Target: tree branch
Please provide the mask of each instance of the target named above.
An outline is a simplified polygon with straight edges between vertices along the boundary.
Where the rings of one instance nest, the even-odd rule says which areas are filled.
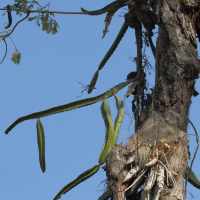
[[[14,30],[18,24],[27,18],[30,14],[30,12],[28,12],[26,17],[21,20],[17,22],[13,28],[10,33],[7,34],[2,36],[2,38],[0,38],[0,41],[5,39],[6,37],[10,36],[10,35]]]
[[[21,0],[23,4],[26,9],[25,13],[26,12],[35,13],[33,12],[42,13],[50,13],[55,14],[53,13],[58,14],[89,14],[89,12],[68,12],[54,11],[50,11],[44,10],[46,11],[40,10],[29,10],[24,3],[23,0]],[[106,12],[114,10],[118,10],[118,9],[123,7],[127,5],[127,4],[128,3],[124,4],[121,6],[117,6],[113,8],[102,11],[94,12],[92,12],[93,15],[98,14],[96,15],[101,14],[106,13]]]
[[[4,56],[1,62],[0,63],[1,65],[2,63],[5,58],[7,54],[7,44],[5,40],[5,37],[4,40],[6,47],[6,51]]]
[[[136,22],[135,31],[137,47],[137,61],[136,59],[137,67],[137,76],[141,82],[142,79],[143,72],[142,65],[142,45],[143,47],[142,42],[142,26],[140,22],[138,21]],[[136,133],[139,125],[139,108],[135,114],[135,131]],[[137,107],[139,104],[139,97],[137,101]],[[138,89],[138,86],[137,87]]]

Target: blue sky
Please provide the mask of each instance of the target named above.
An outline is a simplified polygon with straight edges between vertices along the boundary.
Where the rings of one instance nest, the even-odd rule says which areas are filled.
[[[24,21],[17,26],[11,36],[17,48],[21,54],[21,61],[18,66],[11,61],[11,55],[15,50],[10,38],[5,39],[8,45],[7,55],[0,67],[1,102],[0,107],[1,114],[0,139],[0,158],[1,162],[0,169],[0,199],[11,200],[18,199],[22,200],[53,199],[63,186],[73,180],[80,174],[98,163],[98,159],[104,140],[105,129],[100,110],[101,102],[96,104],[71,111],[41,118],[45,133],[46,147],[46,172],[43,174],[40,168],[36,128],[36,120],[25,121],[18,125],[7,135],[3,132],[18,118],[36,112],[82,99],[99,95],[125,80],[129,72],[136,70],[136,65],[128,58],[136,56],[135,32],[130,27],[117,49],[101,71],[95,90],[89,95],[85,92],[81,95],[82,88],[78,81],[85,85],[89,84],[102,59],[113,42],[123,23],[125,18],[119,17],[128,11],[122,8],[114,16],[106,36],[102,41],[105,15],[97,16],[75,15],[63,15],[57,14],[55,18],[60,26],[56,35],[47,34],[33,22]],[[104,183],[99,184],[106,179],[105,172],[101,168],[99,172],[61,197],[62,200],[69,199],[98,199],[104,188]],[[113,1],[95,1],[87,0],[67,1],[50,1],[49,10],[64,11],[80,11],[80,7],[90,10],[98,9]],[[199,96],[192,99],[189,117],[199,131],[200,128],[199,121]],[[123,123],[118,141],[120,143],[130,122],[130,115],[126,114]],[[114,120],[117,113],[114,97],[108,99],[111,108],[111,112]],[[197,176],[200,177],[199,166],[200,159],[198,153],[193,168]],[[190,136],[190,151],[193,156],[196,145],[194,136]],[[200,192],[189,184],[188,190],[195,196],[194,200],[198,199]],[[154,69],[148,77],[150,89],[154,86]],[[153,67],[155,63],[152,53],[147,47],[146,52]],[[127,113],[131,113],[131,96],[125,102]],[[132,124],[125,138],[125,143],[134,132],[134,124]],[[5,44],[1,41],[0,57],[3,58],[5,51]],[[10,0],[0,2],[0,8],[14,2]],[[123,100],[127,88],[117,93]],[[13,25],[21,19],[13,13]],[[3,24],[7,22],[7,16],[1,16],[2,32]],[[194,134],[193,129],[188,125],[188,134]],[[39,3],[44,6],[49,2],[43,0]],[[196,88],[199,93],[200,84],[197,80]]]

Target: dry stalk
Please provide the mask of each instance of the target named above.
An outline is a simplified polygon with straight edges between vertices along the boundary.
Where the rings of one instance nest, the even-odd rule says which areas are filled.
[[[188,172],[188,175],[186,179],[185,186],[185,192],[184,197],[185,195],[185,200],[186,200],[187,194],[187,184],[191,169],[192,169],[192,166],[196,156],[199,146],[199,137],[196,129],[192,122],[191,122],[189,118],[188,119],[189,123],[191,124],[194,130],[196,137],[196,141],[197,145],[193,158],[191,162],[190,169]]]

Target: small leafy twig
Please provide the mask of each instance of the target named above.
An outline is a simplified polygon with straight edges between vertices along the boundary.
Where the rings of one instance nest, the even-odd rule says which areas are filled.
[[[15,48],[15,52],[11,55],[14,55],[11,57],[11,61],[13,61],[16,65],[16,63],[19,64],[21,59],[21,54],[17,49],[11,37],[12,36],[9,36]]]

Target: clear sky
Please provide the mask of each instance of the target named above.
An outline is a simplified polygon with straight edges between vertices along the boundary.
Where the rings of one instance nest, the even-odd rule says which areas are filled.
[[[46,172],[42,173],[39,163],[39,156],[37,143],[36,120],[31,120],[20,123],[7,135],[3,132],[18,118],[36,112],[82,99],[99,95],[125,80],[128,73],[136,70],[136,65],[128,58],[136,56],[135,34],[133,29],[129,29],[115,52],[100,72],[96,88],[89,96],[85,90],[80,98],[82,87],[78,82],[88,86],[102,59],[113,42],[124,21],[123,15],[128,9],[121,9],[114,16],[106,36],[102,41],[105,15],[97,16],[75,15],[65,15],[57,14],[55,18],[60,26],[56,35],[47,34],[33,22],[24,21],[18,25],[11,35],[12,40],[21,54],[21,61],[18,66],[11,61],[11,55],[15,50],[10,38],[6,39],[8,50],[6,58],[0,66],[1,103],[0,108],[0,162],[0,199],[5,200],[45,200],[51,200],[67,184],[83,172],[98,164],[98,159],[104,140],[105,128],[100,109],[101,102],[96,104],[71,111],[49,116],[41,119],[44,127],[46,144]],[[62,200],[69,199],[88,199],[95,200],[101,195],[105,185],[106,173],[101,169],[94,176],[79,185],[61,197]],[[99,1],[85,0],[69,1],[61,0],[50,2],[49,10],[60,11],[80,11],[80,7],[90,10],[100,9],[112,1]],[[199,117],[200,110],[198,97],[192,99],[189,117],[199,131],[200,130]],[[123,123],[118,141],[120,143],[130,122],[131,115],[126,114]],[[108,99],[114,121],[117,112],[114,97]],[[200,191],[189,184],[188,190],[193,194],[195,200],[199,199]],[[199,152],[193,166],[193,170],[200,178],[199,163]],[[195,150],[196,145],[194,136],[190,136],[190,150],[192,157]],[[152,75],[148,75],[149,87],[154,88],[154,70],[150,70]],[[131,97],[125,99],[126,113],[131,113]],[[153,67],[155,63],[152,53],[147,47],[146,52]],[[134,132],[134,124],[132,124],[125,138],[125,143]],[[0,58],[4,58],[5,46],[1,40],[0,53]],[[12,0],[0,1],[0,8],[13,3]],[[1,32],[3,29],[3,23],[7,23],[7,15],[1,17]],[[127,88],[117,93],[123,100]],[[21,19],[13,13],[13,25]],[[188,134],[194,134],[193,129],[188,125]],[[40,0],[40,4],[44,6],[50,1]],[[200,84],[197,80],[196,89],[200,93]],[[154,44],[157,36],[155,33]],[[31,13],[31,17],[36,15]]]

